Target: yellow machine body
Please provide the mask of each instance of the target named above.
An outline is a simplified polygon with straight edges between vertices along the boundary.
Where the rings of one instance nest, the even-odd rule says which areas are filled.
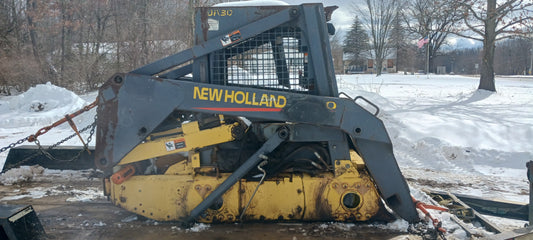
[[[326,173],[316,176],[311,176],[307,174],[283,174],[274,178],[264,181],[251,201],[243,217],[244,220],[277,221],[366,221],[376,215],[382,206],[378,193],[371,179],[364,169],[364,165],[361,158],[353,151],[351,160],[340,160],[335,163],[335,173]],[[231,174],[226,173],[215,176],[207,176],[208,169],[195,168],[192,157],[170,166],[164,175],[136,175],[121,184],[115,184],[110,181],[106,181],[106,191],[114,204],[140,215],[160,221],[167,221],[182,220],[189,215],[190,211],[195,207],[221,183]],[[220,201],[209,209],[198,220],[205,223],[220,222],[234,222],[238,220],[249,201],[259,182],[242,179],[225,193]]]
[[[146,159],[164,156],[177,153],[186,152],[203,147],[231,141],[235,139],[231,130],[240,125],[238,123],[230,124],[224,124],[218,127],[201,131],[199,129],[198,122],[194,121],[186,124],[183,124],[181,128],[154,134],[149,137],[145,142],[140,144],[121,160],[119,165],[122,165],[139,161]],[[222,119],[220,123],[224,123]]]
[[[244,220],[277,221],[281,220],[290,221],[366,221],[376,215],[382,206],[378,191],[367,172],[363,161],[353,149],[350,153],[352,159],[335,161],[334,170],[313,176],[305,173],[283,173],[266,180],[258,187],[260,181],[241,179],[198,219],[201,222],[235,222],[242,216]],[[203,147],[231,141],[235,139],[234,128],[243,127],[238,122],[226,124],[221,117],[220,126],[203,130],[199,129],[197,121],[183,124],[181,129],[154,134],[133,150],[120,162],[119,166],[134,164],[146,159],[156,159],[156,164],[165,169],[163,174],[137,174],[120,183],[115,183],[108,178],[105,181],[105,192],[114,204],[137,214],[160,221],[181,221],[220,184],[232,173],[218,173],[217,169],[211,166],[201,166],[199,153],[195,150]],[[169,142],[180,144],[171,148],[165,147]],[[186,157],[178,153],[188,153]]]

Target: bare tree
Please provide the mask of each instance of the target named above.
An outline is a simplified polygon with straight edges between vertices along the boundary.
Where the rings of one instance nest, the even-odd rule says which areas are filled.
[[[396,62],[397,70],[402,71],[406,74],[410,71],[410,72],[414,72],[417,67],[417,62],[422,58],[417,58],[416,54],[418,53],[416,46],[411,43],[418,37],[414,37],[409,32],[403,19],[400,12],[394,21],[392,30],[391,31],[391,47],[396,49]]]
[[[80,92],[93,90],[115,72],[126,72],[145,64],[185,49],[191,45],[194,38],[192,30],[194,7],[209,6],[222,0],[107,0],[103,1],[67,0],[0,0],[0,93],[9,94],[9,88],[24,91],[34,84],[48,82]]]
[[[26,0],[26,11],[27,27],[28,29],[31,42],[32,50],[36,62],[41,66],[41,44],[39,43],[37,31],[37,27],[34,19],[42,14],[42,12],[38,6],[38,4],[37,0]]]
[[[9,47],[12,43],[10,39],[9,38],[10,33],[14,31],[17,22],[15,17],[11,15],[11,12],[14,7],[14,1],[1,1],[0,4],[0,47],[5,49]]]
[[[30,86],[32,81],[42,82],[42,74],[41,67],[37,63],[29,37],[29,31],[26,13],[31,11],[32,15],[32,20],[39,17],[38,13],[26,8],[27,1],[13,0],[0,1],[0,94],[5,95],[9,95],[13,93],[26,90]],[[37,46],[36,50],[40,50]]]
[[[456,29],[455,33],[460,36],[484,42],[483,43],[483,48],[480,73],[480,83],[478,89],[481,89],[496,92],[494,77],[494,61],[496,41],[519,34],[524,34],[524,26],[533,20],[531,9],[533,6],[533,1],[529,0],[510,0],[499,2],[495,0],[462,0],[458,2],[464,16],[464,21],[465,29]]]
[[[530,66],[530,57],[532,48],[531,44],[527,39],[523,38],[517,38],[515,39],[510,39],[504,40],[498,43],[496,47],[495,54],[495,60],[494,67],[495,73],[499,74],[512,75],[519,75],[526,74]]]
[[[462,19],[461,13],[455,0],[443,0],[439,1],[431,0],[409,0],[407,2],[402,15],[407,29],[409,32],[417,35],[419,39],[426,37],[429,37],[429,57],[430,61],[429,65],[431,66],[431,61],[436,55],[448,36],[450,31],[454,24]]]
[[[387,54],[390,42],[390,34],[394,24],[394,20],[398,13],[398,9],[400,4],[400,0],[365,0],[366,7],[356,7],[356,12],[361,18],[364,25],[366,26],[370,33],[371,47],[375,61],[375,66],[378,76],[381,75],[382,71],[383,62]]]

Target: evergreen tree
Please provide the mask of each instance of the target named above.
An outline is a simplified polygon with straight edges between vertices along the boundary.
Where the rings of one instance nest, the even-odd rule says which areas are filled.
[[[365,57],[361,56],[362,52],[369,50],[369,38],[367,33],[365,29],[363,29],[362,24],[358,18],[359,17],[355,17],[354,21],[344,41],[344,52],[351,54],[352,58],[349,64],[352,66],[356,66],[357,68],[361,68],[365,65],[366,61]]]

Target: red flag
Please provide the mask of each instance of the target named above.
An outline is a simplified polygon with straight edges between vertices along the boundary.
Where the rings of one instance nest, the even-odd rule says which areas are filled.
[[[422,48],[424,45],[425,44],[429,43],[429,38],[427,37],[424,38],[419,40],[417,44],[418,46],[418,48]]]

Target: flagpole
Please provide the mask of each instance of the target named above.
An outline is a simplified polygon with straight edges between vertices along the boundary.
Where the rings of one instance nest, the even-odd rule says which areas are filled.
[[[426,75],[428,79],[429,77],[429,52],[430,40],[428,36],[428,40],[426,54]],[[429,34],[428,35],[429,37]]]

